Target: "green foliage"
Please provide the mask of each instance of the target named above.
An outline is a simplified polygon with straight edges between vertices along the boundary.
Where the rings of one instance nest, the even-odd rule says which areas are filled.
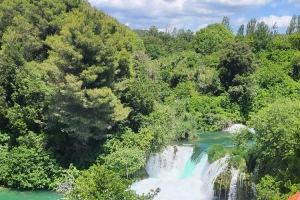
[[[237,117],[234,113],[235,112],[233,106],[232,106],[229,101],[228,105],[223,105],[226,104],[227,97],[225,96],[219,96],[219,97],[200,95],[194,95],[189,99],[188,110],[189,112],[197,117],[198,130],[203,132],[206,131],[214,131],[221,130],[226,126],[227,122],[230,122],[232,118]],[[231,109],[232,110],[227,110],[227,106]]]
[[[251,50],[251,49],[246,43],[242,42],[232,42],[228,44],[226,44],[220,53],[220,63],[219,67],[220,73],[220,79],[222,83],[225,87],[226,90],[230,87],[228,86],[234,86],[239,85],[239,77],[241,76],[245,76],[249,75],[254,72],[255,68],[254,63],[254,56]]]
[[[249,141],[253,140],[254,138],[254,134],[256,133],[252,133],[248,128],[243,128],[245,129],[241,129],[236,133],[232,134],[231,139],[232,137],[233,145],[234,143],[235,147],[240,148],[247,147],[249,143]]]
[[[278,35],[274,37],[269,41],[269,43],[267,45],[267,50],[270,51],[283,50],[287,50],[292,48],[291,43],[289,41],[289,37],[288,37],[285,35]],[[285,52],[280,52],[283,53]]]
[[[123,179],[115,173],[98,164],[94,164],[96,165],[91,166],[88,170],[84,171],[81,176],[76,179],[76,183],[74,188],[72,192],[66,198],[73,199],[88,199],[95,200],[116,199],[133,200],[151,199],[157,194],[158,190],[147,195],[141,196],[135,194],[132,190],[128,189],[131,182],[128,180]]]
[[[56,161],[52,157],[51,153],[45,150],[46,141],[43,135],[37,135],[31,132],[26,136],[22,136],[18,138],[19,147],[15,147],[13,148],[5,154],[1,154],[0,159],[1,159],[0,163],[0,183],[5,186],[10,187],[21,189],[33,189],[37,188],[44,189],[49,187],[61,174],[61,169],[57,165]]]
[[[51,107],[51,117],[66,125],[63,131],[78,138],[82,141],[87,141],[90,137],[99,138],[104,137],[107,131],[113,124],[126,118],[129,113],[129,108],[124,108],[120,101],[113,93],[110,88],[105,87],[92,89],[80,90],[81,82],[77,80],[75,76],[68,75],[70,76],[66,76],[66,83],[63,91],[62,89],[61,94],[56,98],[54,103]],[[97,115],[97,119],[93,117]]]
[[[177,30],[176,28],[166,27],[166,31],[165,32],[161,31],[159,31],[157,27],[153,26],[152,26],[147,30],[138,30],[140,29],[134,30],[142,39],[143,39],[146,50],[146,54],[152,59],[158,59],[163,57],[168,56],[174,53],[182,52],[187,50],[191,50],[192,48],[191,42],[194,36],[193,32],[190,30],[184,31],[186,30],[181,29]]]
[[[42,80],[43,72],[36,62],[32,62],[26,64],[15,77],[14,92],[11,96],[14,106],[7,109],[7,113],[6,117],[10,122],[10,129],[16,134],[12,137],[18,137],[19,134],[24,135],[29,130],[38,132],[41,128],[46,119],[45,112],[47,112],[47,107],[49,106],[51,98],[54,93],[51,87],[47,86],[45,82]]]
[[[229,40],[233,40],[234,36],[232,32],[227,29],[223,24],[211,24],[204,28],[197,31],[194,39],[194,47],[196,52],[205,55],[210,54],[219,50],[222,45],[227,43]]]
[[[255,79],[250,75],[255,71],[257,66],[255,62],[254,55],[251,50],[250,46],[243,42],[234,42],[226,45],[220,52],[220,63],[218,67],[220,74],[219,73],[220,80],[225,89],[230,95],[230,99],[231,101],[240,105],[240,111],[243,118],[247,119],[249,113],[252,109],[253,100],[256,95],[257,88],[257,84]]]
[[[126,176],[127,178],[135,172],[142,168],[143,167],[146,160],[144,151],[139,149],[135,147],[131,147],[129,148],[122,148],[115,151],[111,153],[104,158],[105,164],[106,167],[111,170],[121,175],[122,176]]]
[[[290,25],[287,27],[286,34],[288,35],[292,35],[290,34],[294,33],[297,28],[297,15],[293,15],[293,16],[290,21]]]
[[[231,156],[230,159],[229,163],[235,168],[241,170],[246,171],[247,168],[245,159],[240,155],[234,155],[236,156]]]
[[[260,183],[256,185],[257,191],[258,192],[257,197],[258,200],[279,200],[283,199],[279,189],[280,181],[278,181],[273,177],[269,175],[265,175],[261,180]]]
[[[146,128],[141,128],[138,133],[134,133],[131,129],[127,129],[123,132],[122,133],[119,138],[117,137],[112,138],[112,139],[107,141],[104,146],[108,152],[112,152],[125,148],[133,148],[137,147],[140,150],[144,150],[142,151],[146,152],[150,151],[151,143],[154,139],[153,137],[153,133],[150,129]]]
[[[300,105],[299,101],[294,101],[287,99],[279,100],[260,110],[256,115],[252,117],[251,126],[256,130],[255,139],[255,154],[257,159],[256,170],[258,174],[258,178],[268,174],[279,179],[284,182],[290,180],[294,183],[298,183],[300,181],[295,177],[299,176],[299,170],[297,170],[298,163],[298,156],[300,155],[299,144],[300,139],[299,134],[299,113]]]
[[[292,46],[294,48],[298,50],[300,50],[300,33],[299,31],[289,36],[288,39]]]
[[[236,146],[233,150],[232,166],[244,168],[246,160],[248,170],[253,171],[257,174],[257,181],[264,177],[258,185],[260,200],[270,194],[273,199],[295,192],[300,185],[296,177],[300,177],[299,120],[300,75],[299,70],[299,16],[293,16],[287,34],[278,34],[276,22],[271,29],[266,23],[251,19],[245,29],[244,25],[240,26],[236,37],[232,34],[228,16],[223,18],[222,24],[212,24],[194,33],[190,30],[177,29],[167,25],[165,32],[160,31],[154,25],[148,30],[135,30],[136,34],[128,28],[103,12],[91,7],[87,1],[69,0],[17,0],[13,1],[3,0],[0,5],[0,128],[0,184],[10,187],[28,189],[53,187],[59,181],[61,187],[73,187],[76,179],[75,191],[69,196],[74,199],[86,198],[91,199],[143,199],[128,189],[129,183],[124,177],[135,177],[145,163],[145,157],[152,153],[161,151],[172,140],[178,140],[195,137],[197,132],[221,130],[232,121],[249,122],[256,129],[256,135],[248,133],[238,133],[232,136]],[[72,162],[79,169],[88,168],[98,158],[105,166],[94,165],[79,178],[80,172],[71,166],[69,170],[63,170],[58,166],[56,158],[61,166],[68,167]],[[223,156],[226,151],[219,146],[214,146],[208,151],[211,155],[210,162]],[[248,150],[248,141],[255,137],[255,145]],[[155,193],[144,198],[152,198]],[[274,195],[269,193],[274,190]]]
[[[197,89],[203,93],[206,94],[219,95],[223,90],[219,76],[219,72],[214,68],[202,67],[204,68],[200,68],[198,73],[197,80]]]
[[[220,159],[226,155],[226,151],[224,147],[222,145],[218,144],[213,144],[215,145],[210,146],[208,150],[207,149],[208,158],[208,162],[211,163],[215,162],[215,161]]]
[[[69,168],[62,171],[62,174],[58,180],[55,181],[57,182],[52,183],[52,186],[55,187],[55,191],[61,193],[67,194],[71,193],[73,189],[75,184],[75,180],[81,175],[81,171],[79,171],[75,166],[74,168],[73,164],[70,164]]]
[[[300,52],[297,52],[292,60],[290,64],[291,69],[290,74],[293,79],[297,81],[300,79]]]
[[[101,160],[103,160],[106,167],[124,177],[128,177],[134,175],[134,178],[137,173],[144,165],[146,161],[146,155],[148,155],[151,150],[151,144],[154,140],[153,133],[150,129],[146,128],[142,128],[138,133],[134,133],[132,130],[128,129],[118,137],[117,136],[107,141],[104,146],[106,151],[109,153],[105,156],[100,156]]]
[[[0,156],[2,160],[3,158],[7,152],[8,148],[8,143],[10,138],[9,135],[4,133],[0,132]]]
[[[236,38],[237,40],[238,38],[238,40],[243,38],[245,33],[245,28],[243,23],[242,26],[241,24],[237,31]]]
[[[232,32],[233,30],[230,24],[230,18],[226,16],[224,16],[221,23],[230,31]]]
[[[192,81],[196,79],[198,69],[199,61],[199,54],[198,56],[195,52],[189,51],[184,51],[186,52],[179,53],[175,53],[167,57],[163,58],[160,59],[155,62],[156,65],[160,66],[159,78],[164,82],[168,84],[170,87],[175,88],[179,82]]]

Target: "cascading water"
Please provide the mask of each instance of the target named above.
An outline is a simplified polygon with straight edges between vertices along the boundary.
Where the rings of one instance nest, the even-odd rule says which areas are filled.
[[[221,172],[222,173],[228,166],[228,156],[225,157],[209,165],[207,155],[204,151],[195,158],[193,154],[194,147],[190,146],[168,146],[165,151],[152,157],[150,157],[146,165],[146,169],[150,178],[134,183],[131,188],[139,194],[148,193],[150,189],[160,188],[161,190],[155,198],[155,200],[208,200],[213,199],[214,190],[213,190],[214,182]]]
[[[232,167],[231,170],[232,177],[231,180],[230,184],[230,188],[228,196],[228,200],[236,200],[236,191],[237,183],[240,170],[239,172],[239,170]]]

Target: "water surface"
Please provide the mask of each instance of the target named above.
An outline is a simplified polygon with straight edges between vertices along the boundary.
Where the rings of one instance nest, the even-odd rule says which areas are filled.
[[[41,190],[27,191],[18,190],[3,188],[0,187],[0,200],[58,200],[62,198],[63,196],[62,194],[50,191],[45,190]]]

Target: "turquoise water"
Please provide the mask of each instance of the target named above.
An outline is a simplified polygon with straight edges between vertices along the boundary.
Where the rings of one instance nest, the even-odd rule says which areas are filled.
[[[222,131],[218,131],[220,132],[209,132],[201,133],[199,134],[199,138],[196,139],[183,141],[179,142],[179,144],[181,143],[185,144],[187,143],[193,145],[194,147],[193,153],[191,157],[186,164],[184,170],[183,174],[181,176],[182,179],[190,177],[196,166],[205,154],[205,150],[209,148],[211,145],[216,144],[220,144],[224,146],[226,148],[231,148],[233,147],[230,133]]]
[[[212,144],[220,144],[227,148],[232,148],[231,134],[227,132],[208,132],[204,133],[200,133],[199,138],[190,140],[173,141],[163,152],[154,155],[150,157],[146,165],[146,169],[149,175],[149,178],[136,182],[130,187],[139,194],[146,193],[151,189],[161,188],[161,192],[155,197],[155,200],[177,200],[181,199],[194,200],[210,200],[214,199],[213,183],[217,176],[225,170],[228,163],[226,158],[222,159],[218,162],[211,164],[208,163],[208,158],[206,151]],[[174,151],[174,146],[175,144],[178,150]]]
[[[196,149],[200,153],[210,147],[211,145],[216,144],[220,144],[224,146],[226,148],[232,148],[233,146],[231,138],[232,133],[231,135],[229,132],[222,131],[219,131],[215,132],[211,132],[199,133],[199,138],[186,140],[176,141],[171,142],[171,145],[175,145],[186,144],[194,145]]]
[[[0,200],[58,200],[62,198],[63,196],[64,195],[55,192],[49,191],[24,191],[8,189],[4,188],[0,188]]]

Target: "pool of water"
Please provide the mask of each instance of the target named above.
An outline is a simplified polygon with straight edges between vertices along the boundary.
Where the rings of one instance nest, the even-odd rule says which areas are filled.
[[[63,196],[62,194],[50,191],[44,190],[25,191],[19,190],[10,189],[4,188],[0,188],[0,200],[58,200],[62,198]]]
[[[233,146],[233,144],[231,138],[231,133],[223,131],[219,131],[215,132],[209,132],[199,133],[199,138],[193,139],[183,140],[179,141],[175,141],[171,142],[171,145],[175,145],[188,144],[196,146],[199,148],[199,151],[202,151],[210,147],[211,145],[216,144],[220,144],[224,146],[226,148],[232,148]]]

